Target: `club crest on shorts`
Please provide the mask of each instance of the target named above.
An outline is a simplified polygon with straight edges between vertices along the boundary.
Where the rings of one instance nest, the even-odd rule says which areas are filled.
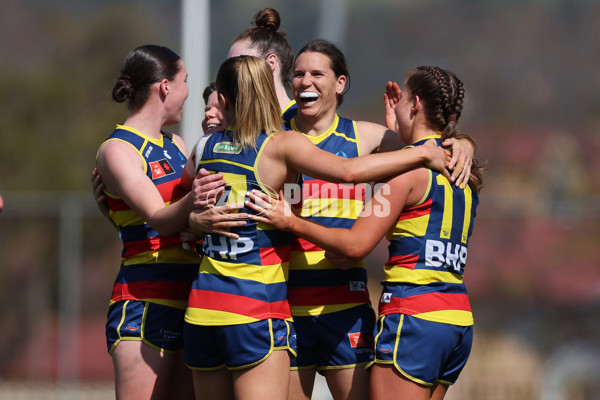
[[[386,292],[387,293],[382,293],[382,295],[380,301],[382,303],[391,303],[392,293]]]
[[[391,346],[387,344],[382,344],[384,345],[379,346],[377,350],[378,353],[385,354],[390,354],[393,350]]]

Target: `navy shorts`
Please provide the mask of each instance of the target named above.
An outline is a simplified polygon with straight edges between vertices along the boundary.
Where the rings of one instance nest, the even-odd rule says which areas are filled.
[[[153,348],[162,351],[175,351],[183,349],[183,326],[185,310],[175,308],[145,301],[127,300],[113,303],[109,308],[106,326],[106,335],[108,351],[110,355],[121,341],[141,341]]]
[[[246,324],[219,326],[202,326],[184,322],[185,342],[185,348],[184,352],[185,362],[191,369],[209,371],[226,367],[231,370],[244,369],[254,366],[262,362],[275,350],[288,350],[294,358],[296,354],[295,335],[294,326],[291,322],[280,319],[268,319]]]
[[[473,332],[473,326],[460,326],[429,321],[402,314],[390,314],[379,317],[375,334],[375,348],[374,357],[369,367],[375,364],[383,364],[392,365],[403,375],[416,383],[427,386],[431,386],[435,383],[450,385],[454,383],[468,360],[472,346]]]
[[[292,370],[306,369],[310,368],[319,370],[349,368],[353,368],[367,364],[371,356],[373,339],[373,331],[375,323],[375,312],[368,303],[345,310],[314,316],[304,316],[294,317],[294,324],[296,329],[298,349],[297,359],[292,360],[291,364]]]

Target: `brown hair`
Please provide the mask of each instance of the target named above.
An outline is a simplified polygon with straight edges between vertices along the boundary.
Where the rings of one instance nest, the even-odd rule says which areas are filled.
[[[282,30],[278,31],[281,21],[278,11],[272,8],[265,8],[257,13],[252,20],[253,27],[246,30],[235,37],[232,43],[244,40],[248,40],[252,43],[252,47],[257,49],[261,57],[266,58],[269,54],[273,54],[277,55],[281,69],[281,82],[285,88],[289,88],[294,55],[290,45],[286,38],[286,32]]]
[[[112,96],[115,101],[120,102],[128,101],[128,107],[130,111],[137,111],[146,103],[149,93],[149,89],[151,85],[164,79],[172,80],[181,68],[179,62],[180,56],[167,47],[155,45],[144,45],[134,49],[127,55],[121,68],[120,75],[117,79],[112,91]]]
[[[465,91],[462,81],[451,72],[438,67],[426,66],[419,66],[407,74],[405,85],[408,89],[412,97],[419,96],[422,102],[426,121],[430,129],[442,132],[442,141],[448,138],[467,139],[476,147],[475,141],[468,135],[460,133],[457,128],[457,123],[463,109]],[[478,161],[474,158],[473,160],[469,185],[478,192],[483,188],[482,173],[483,167],[478,165]]]
[[[343,75],[346,77],[346,84],[343,92],[337,95],[337,108],[343,103],[344,95],[349,89],[350,85],[350,75],[347,66],[346,60],[344,55],[340,48],[334,44],[324,39],[312,39],[303,47],[302,47],[296,56],[296,60],[299,55],[305,52],[311,52],[320,53],[328,57],[330,61],[330,66],[335,75],[336,79]]]

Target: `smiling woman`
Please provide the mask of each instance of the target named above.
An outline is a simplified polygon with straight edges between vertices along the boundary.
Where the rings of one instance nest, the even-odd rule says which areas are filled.
[[[290,303],[298,338],[298,357],[292,361],[292,374],[290,390],[290,400],[309,400],[317,370],[323,372],[334,398],[360,399],[368,397],[368,376],[364,368],[369,358],[375,318],[367,288],[367,273],[364,261],[347,261],[325,256],[325,251],[318,246],[302,238],[295,238],[292,247],[288,287]],[[295,58],[292,86],[298,109],[297,115],[286,123],[286,129],[301,132],[318,148],[348,159],[386,150],[401,149],[404,145],[399,139],[397,133],[381,125],[365,121],[356,121],[339,116],[337,112],[349,87],[349,72],[344,54],[336,45],[324,40],[311,40],[301,49]],[[300,179],[303,185],[301,214],[316,223],[330,227],[349,229],[357,218],[364,203],[365,187],[334,184],[305,173]],[[459,142],[454,150],[455,159],[472,156],[472,147],[468,143],[464,153]],[[351,267],[343,271],[336,267],[336,261]]]
[[[296,354],[286,282],[291,238],[289,234],[269,229],[249,219],[244,225],[230,229],[239,236],[234,238],[214,233],[205,236],[204,247],[205,255],[192,286],[185,318],[185,361],[192,368],[197,396],[215,399],[231,398],[223,387],[231,387],[239,398],[288,399],[289,361]],[[218,70],[216,82],[220,107],[231,128],[205,137],[196,148],[197,164],[194,168],[221,172],[227,180],[237,183],[224,194],[234,197],[233,203],[243,200],[246,192],[253,189],[260,190],[275,196],[285,183],[295,183],[300,172],[326,180],[357,183],[372,180],[411,168],[425,160],[434,160],[437,168],[446,173],[445,164],[447,157],[442,149],[427,146],[384,154],[352,158],[339,157],[315,147],[304,135],[297,132],[282,132],[280,109],[269,64],[261,58],[250,56],[228,58]],[[242,202],[239,206],[242,212],[253,212]],[[199,214],[191,214],[190,219],[195,220]]]
[[[364,291],[367,284],[355,281],[362,275],[353,274],[355,280],[340,286],[349,293],[342,297],[343,292],[335,287],[319,292],[307,284],[307,275],[320,278],[314,286],[321,287],[337,270],[326,269],[324,260],[318,266],[304,262],[314,268],[304,275],[293,269],[290,274],[290,303],[297,299],[297,313],[304,312],[317,293],[324,293],[316,300],[325,301],[333,291],[340,310],[353,310],[353,314],[336,311],[331,302],[318,309],[321,313],[318,319],[312,316],[293,317],[298,332],[299,361],[302,341],[315,332],[325,331],[329,320],[332,333],[339,326],[338,337],[350,337],[354,345],[344,355],[359,357],[357,349],[373,340],[375,351],[374,357],[368,347],[362,360],[370,360],[371,376],[369,399],[388,399],[391,392],[410,399],[442,399],[448,387],[456,381],[469,356],[471,347],[473,319],[463,276],[467,258],[467,247],[479,201],[478,191],[482,188],[481,172],[475,159],[473,173],[466,187],[457,187],[435,171],[420,167],[384,180],[378,192],[364,207],[356,220],[323,218],[321,209],[305,218],[298,218],[283,201],[265,208],[251,206],[256,211],[264,211],[261,216],[252,216],[256,221],[270,223],[274,228],[292,232],[302,238],[296,248],[309,248],[309,243],[315,243],[303,260],[313,260],[325,250],[337,253],[350,260],[338,274],[340,282],[344,272],[365,270],[360,260],[372,251],[384,236],[390,241],[389,258],[384,268],[386,278],[379,306],[380,316],[373,337],[362,331],[343,332],[340,315],[357,318],[360,308],[353,304],[340,304],[339,299],[360,300],[354,292]],[[423,148],[433,139],[438,147],[446,138],[459,136],[455,125],[462,112],[464,93],[462,83],[454,74],[435,67],[419,67],[408,74],[403,91],[390,83],[387,94],[397,120],[401,139]],[[353,391],[365,390],[366,378],[356,373],[345,379],[354,378]],[[260,206],[274,203],[268,196],[255,192],[249,196]],[[335,370],[352,371],[353,364]],[[341,380],[344,375],[335,373],[336,379]],[[302,259],[296,258],[300,267]]]
[[[113,90],[113,100],[128,103],[129,115],[100,146],[97,157],[97,168],[103,180],[103,198],[109,210],[109,217],[118,230],[123,246],[121,267],[113,287],[106,328],[108,350],[113,358],[116,398],[165,399],[171,396],[188,400],[194,397],[190,372],[183,363],[182,348],[183,315],[192,280],[200,262],[200,255],[194,250],[184,250],[178,233],[187,226],[187,217],[193,208],[193,198],[181,184],[182,171],[186,161],[187,149],[179,136],[163,131],[163,126],[177,123],[181,120],[184,101],[188,95],[186,67],[180,57],[167,47],[147,45],[132,50],[126,57]]]

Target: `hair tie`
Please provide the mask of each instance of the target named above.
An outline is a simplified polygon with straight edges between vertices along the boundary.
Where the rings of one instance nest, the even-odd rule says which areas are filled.
[[[457,117],[456,114],[452,114],[450,115],[449,115],[447,119],[448,119],[448,122],[453,121],[451,122],[455,122],[457,121]]]

